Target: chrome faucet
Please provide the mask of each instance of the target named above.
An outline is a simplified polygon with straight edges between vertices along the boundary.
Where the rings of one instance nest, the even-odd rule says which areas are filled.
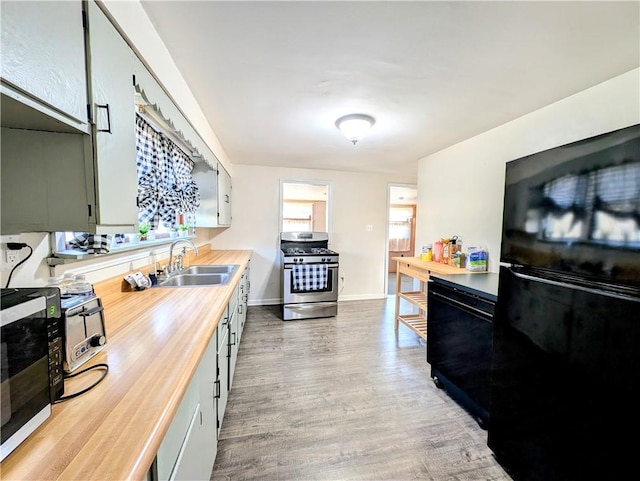
[[[198,256],[198,249],[196,245],[189,239],[177,239],[171,243],[169,254],[169,265],[168,267],[169,273],[172,273],[176,267],[174,263],[173,256],[173,250],[176,245],[181,242],[185,242],[189,244],[193,250],[195,255]]]

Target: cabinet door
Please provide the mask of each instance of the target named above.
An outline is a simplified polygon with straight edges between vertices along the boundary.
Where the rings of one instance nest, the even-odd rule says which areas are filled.
[[[3,103],[2,126],[66,132],[80,131],[88,134],[87,113],[87,91],[85,61],[85,36],[82,18],[82,6],[80,1],[51,2],[47,1],[8,1],[1,4],[1,42],[2,47],[1,64]],[[11,118],[5,118],[9,113],[5,108],[5,100],[11,108]]]
[[[209,480],[213,467],[217,450],[217,436],[214,392],[216,372],[216,340],[214,335],[208,345],[175,417],[157,454],[157,470],[159,479],[194,481],[198,480]]]
[[[96,217],[102,233],[112,233],[134,231],[137,223],[138,210],[137,205],[137,184],[133,71],[134,54],[115,28],[94,2],[88,2],[91,91],[94,139],[94,171],[96,190]]]
[[[239,342],[238,333],[238,324],[237,303],[234,307],[233,313],[230,313],[229,336],[229,366],[228,389],[230,390],[232,386],[234,372],[237,359],[238,347]]]
[[[229,226],[231,223],[231,178],[222,165],[218,163],[218,225],[223,226]]]
[[[197,383],[199,391],[199,403],[195,411],[188,431],[184,441],[173,472],[170,479],[178,481],[209,480],[213,467],[217,450],[217,441],[216,418],[214,408],[214,383],[216,372],[216,342],[214,336],[208,346],[200,363],[193,382]]]
[[[192,172],[193,178],[197,185],[200,197],[200,204],[196,212],[196,225],[199,227],[218,227],[218,173],[217,169],[213,169],[203,162],[197,162]]]
[[[217,364],[216,374],[217,372],[216,387],[217,391],[216,402],[216,423],[218,436],[221,429],[228,398],[229,357],[228,331],[228,324],[225,324],[224,328],[218,330],[219,335],[223,336],[219,340],[216,362]]]
[[[91,155],[91,143],[88,135],[2,128],[0,147],[2,162],[0,214],[1,230],[4,235],[25,232],[52,232],[57,230],[80,231],[88,231],[88,208],[89,204],[85,171],[85,158]]]
[[[173,420],[157,453],[157,469],[159,481],[163,481],[171,479],[179,459],[183,454],[185,441],[193,430],[196,415],[199,413],[199,390],[197,377],[190,384],[185,394]]]
[[[238,323],[239,337],[241,339],[247,315],[248,285],[248,278],[249,270],[247,266],[244,271],[239,284],[238,309],[239,319]]]
[[[201,465],[197,471],[203,476],[199,477],[197,472],[195,478],[186,478],[189,479],[209,479],[213,468],[217,451],[217,432],[216,393],[217,367],[217,347],[216,336],[214,335],[211,340],[200,363],[198,370],[198,374],[200,391],[200,407],[201,413],[198,444],[197,451],[199,459],[198,461]]]

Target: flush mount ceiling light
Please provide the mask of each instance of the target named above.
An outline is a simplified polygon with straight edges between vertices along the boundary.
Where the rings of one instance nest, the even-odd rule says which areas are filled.
[[[360,140],[364,137],[369,130],[375,123],[375,119],[369,115],[363,114],[350,114],[337,119],[335,123],[336,127],[355,145]]]

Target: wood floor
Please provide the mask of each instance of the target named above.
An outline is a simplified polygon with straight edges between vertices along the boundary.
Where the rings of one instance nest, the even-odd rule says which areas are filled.
[[[334,318],[284,322],[279,318],[279,306],[251,307],[241,342],[234,380],[222,428],[212,480],[392,480],[397,481],[417,479],[438,481],[505,480],[511,479],[497,463],[486,445],[487,435],[468,414],[432,383],[423,340],[402,325],[396,335],[393,324],[395,298],[384,300],[340,302],[338,316]]]

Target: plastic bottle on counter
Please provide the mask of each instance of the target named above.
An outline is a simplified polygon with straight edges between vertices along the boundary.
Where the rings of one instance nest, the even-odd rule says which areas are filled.
[[[460,255],[462,248],[462,240],[457,236],[452,236],[450,241],[449,250],[449,257],[448,264],[452,266],[459,267],[464,267],[464,264],[460,265]]]
[[[158,268],[158,264],[157,259],[155,254],[152,250],[149,254],[149,260],[147,268],[148,273],[147,274],[152,286],[157,285],[158,281],[157,276]]]
[[[433,260],[436,262],[442,262],[443,241],[439,240],[434,242]]]
[[[75,295],[86,295],[88,296],[93,294],[93,286],[86,280],[86,276],[81,274],[76,275],[72,284],[68,288],[68,293]]]
[[[54,287],[59,289],[60,291],[61,296],[66,294],[67,292],[66,286],[64,286],[64,290],[63,291],[62,277],[50,277],[47,282],[46,287]]]
[[[448,238],[444,239],[442,239],[442,258],[441,262],[449,265],[449,261],[451,256],[451,240]]]

